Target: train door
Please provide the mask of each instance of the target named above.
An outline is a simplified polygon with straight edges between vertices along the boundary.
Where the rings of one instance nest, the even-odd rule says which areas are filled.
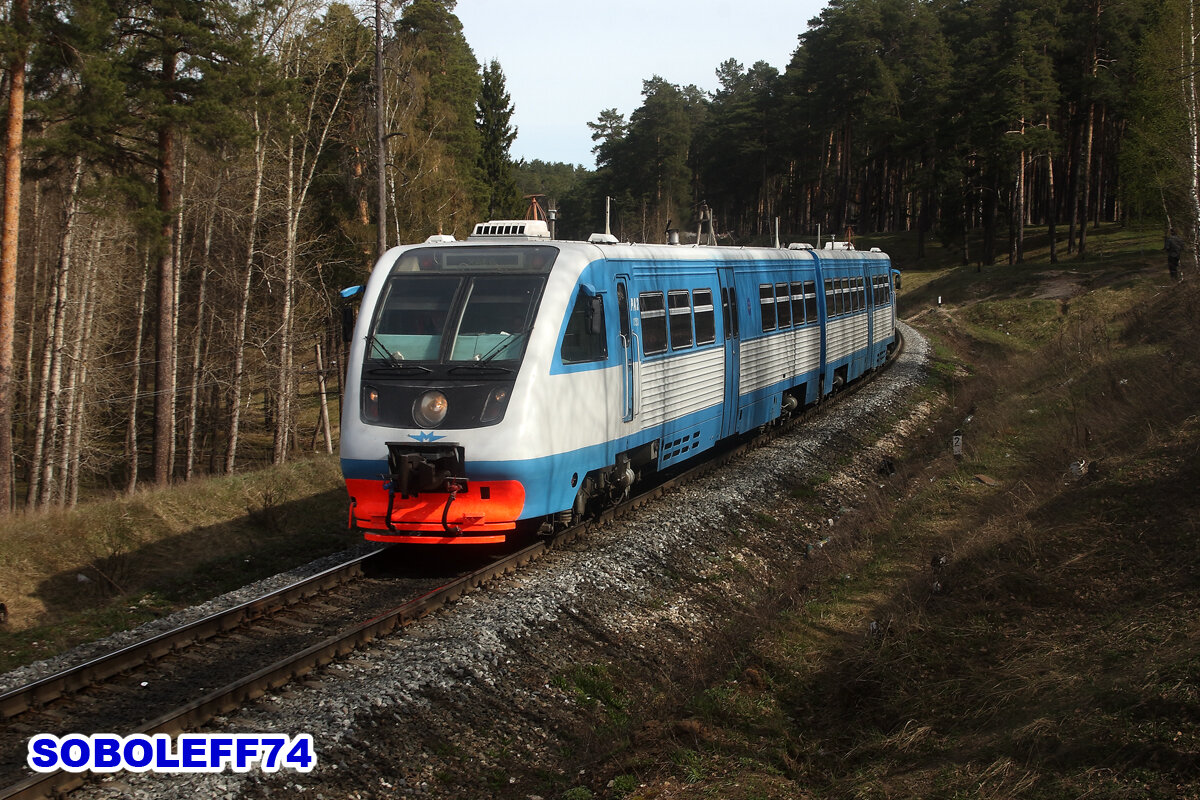
[[[875,321],[874,317],[876,308],[871,261],[865,260],[859,273],[862,281],[862,297],[867,319],[867,348],[868,358],[865,368],[869,370],[875,366],[875,359],[873,358],[875,338]]]
[[[723,411],[721,437],[725,438],[737,432],[737,424],[739,400],[740,350],[740,335],[738,323],[738,302],[732,266],[720,266],[718,270],[721,296],[725,362]]]
[[[827,302],[829,298],[829,293],[826,274],[828,266],[817,253],[814,262],[816,269],[816,279],[815,284],[817,303],[818,316],[820,327],[820,352],[818,377],[818,402],[830,391],[830,381],[826,376],[826,370],[829,354],[829,311]]]
[[[628,422],[632,421],[636,414],[634,399],[636,381],[635,366],[638,358],[637,349],[634,345],[631,323],[631,306],[628,291],[629,276],[617,276],[616,290],[622,352],[622,409],[623,421]]]

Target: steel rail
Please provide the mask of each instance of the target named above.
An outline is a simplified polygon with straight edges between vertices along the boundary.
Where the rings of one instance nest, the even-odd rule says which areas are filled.
[[[147,723],[134,733],[174,735],[205,724],[214,717],[228,712],[369,643],[376,638],[400,630],[487,582],[536,560],[554,548],[574,541],[596,526],[612,521],[686,483],[721,467],[743,454],[788,432],[803,422],[835,406],[867,385],[903,352],[903,337],[900,344],[884,366],[779,426],[751,438],[601,513],[595,518],[567,528],[550,538],[537,542],[438,588],[275,663]],[[59,772],[33,775],[0,791],[0,800],[30,800],[61,795],[79,787],[87,778],[86,774]],[[358,564],[372,557],[375,553],[360,558]]]
[[[105,655],[31,683],[0,694],[0,719],[6,719],[162,657],[167,654],[233,629],[243,624],[324,592],[362,576],[364,565],[381,553],[382,549],[358,557],[265,595]]]

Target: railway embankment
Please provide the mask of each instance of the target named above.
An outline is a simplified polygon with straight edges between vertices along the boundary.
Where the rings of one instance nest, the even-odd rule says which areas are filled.
[[[402,635],[379,643],[213,723],[212,731],[312,732],[320,765],[311,774],[115,775],[82,792],[81,797],[569,798],[1020,797],[1187,797],[1200,795],[1200,628],[1196,624],[1200,568],[1200,400],[1197,396],[1200,283],[1169,284],[1153,244],[1116,235],[1091,240],[1107,254],[1072,263],[906,270],[902,307],[913,328],[901,367],[847,405],[573,545],[460,601]]]

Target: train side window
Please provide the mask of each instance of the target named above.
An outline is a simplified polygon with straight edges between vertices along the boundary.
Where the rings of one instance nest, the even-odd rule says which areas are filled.
[[[624,282],[617,282],[616,294],[619,311],[620,337],[621,335],[623,345],[627,347],[631,340],[631,332],[629,304],[627,290]]]
[[[866,308],[866,297],[865,278],[856,278],[858,303],[859,310]]]
[[[818,310],[816,288],[815,281],[805,281],[803,285],[805,313],[807,322],[812,323],[817,321],[818,317]]]
[[[729,339],[732,335],[730,316],[730,308],[729,293],[727,287],[721,287],[722,315],[724,338]]]
[[[667,348],[667,330],[664,297],[661,292],[639,294],[639,307],[641,311],[641,318],[643,334],[643,352],[647,355],[665,352]]]
[[[568,320],[560,353],[563,363],[580,363],[607,359],[607,343],[603,309],[603,298],[598,295],[589,295],[581,288],[577,294],[574,307]]]
[[[833,290],[833,279],[827,278],[825,281],[825,296],[826,314],[829,319],[837,316],[837,311],[835,307],[835,294]]]
[[[859,279],[854,278],[849,280],[850,286],[850,293],[851,311],[859,311],[862,307],[859,295]]]
[[[760,284],[760,305],[762,328],[763,332],[773,331],[776,327],[776,317],[774,287],[772,284]]]
[[[790,327],[792,323],[791,307],[788,287],[788,283],[779,283],[775,285],[776,291],[776,306],[778,321],[778,327],[782,329]]]
[[[731,286],[729,289],[729,297],[731,316],[732,330],[735,337],[740,336],[739,321],[739,314],[736,287]]]
[[[692,315],[690,293],[685,290],[682,291],[670,291],[668,295],[670,342],[672,351],[691,347],[693,342]]]
[[[707,289],[693,291],[693,301],[695,317],[696,344],[700,345],[716,342],[715,322],[715,312],[711,290]]]
[[[804,296],[802,284],[797,282],[790,283],[790,301],[793,325],[798,327],[805,324]]]

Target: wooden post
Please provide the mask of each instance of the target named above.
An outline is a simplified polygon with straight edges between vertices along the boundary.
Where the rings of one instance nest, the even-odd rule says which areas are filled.
[[[320,419],[325,441],[326,452],[332,455],[333,451],[330,420],[326,390],[326,384],[321,345],[319,341],[315,346],[316,358],[316,369],[320,401]]]

